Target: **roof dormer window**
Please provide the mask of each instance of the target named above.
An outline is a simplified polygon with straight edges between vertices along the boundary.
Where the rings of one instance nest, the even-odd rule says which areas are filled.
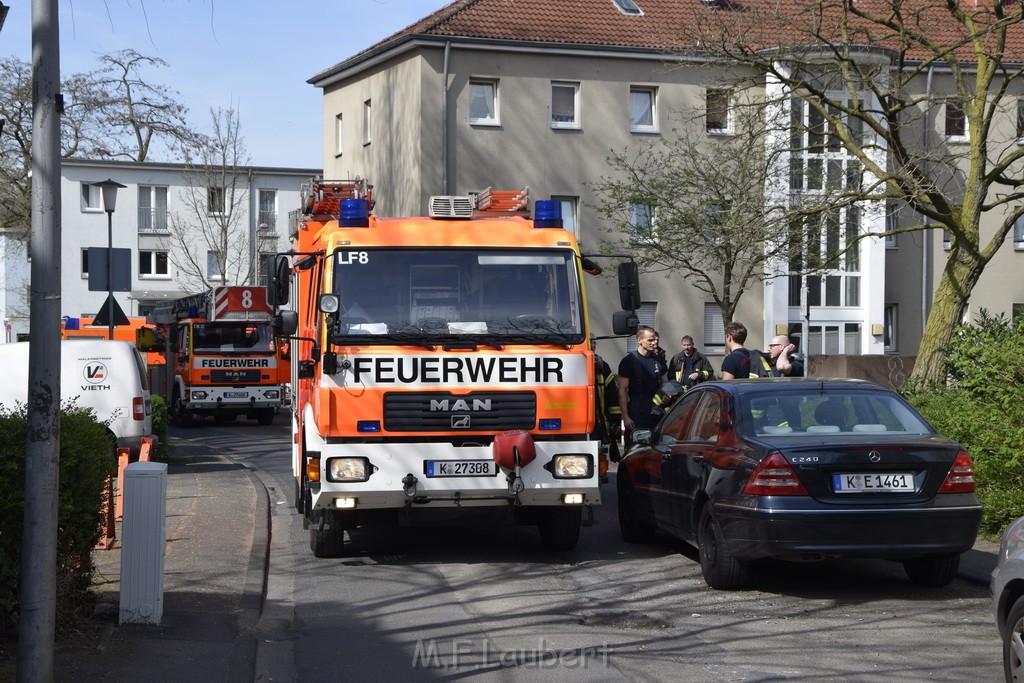
[[[643,12],[633,0],[612,0],[617,9],[623,14],[631,16],[643,16]]]

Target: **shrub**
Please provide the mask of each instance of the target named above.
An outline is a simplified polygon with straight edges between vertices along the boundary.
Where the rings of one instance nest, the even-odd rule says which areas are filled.
[[[959,441],[974,459],[978,496],[984,508],[982,531],[990,535],[998,534],[1008,522],[1024,514],[1024,403],[1020,400],[1024,381],[1024,325],[1019,321],[1009,321],[1003,316],[992,316],[982,309],[974,325],[960,325],[947,348],[946,367],[949,380],[947,384],[919,388],[908,393],[908,399],[942,434]]]
[[[81,602],[89,585],[92,570],[81,559],[88,556],[100,537],[102,495],[106,477],[114,472],[113,442],[106,425],[97,421],[92,411],[65,405],[61,412],[59,461],[57,559],[57,605]],[[0,487],[6,492],[0,499],[0,634],[8,635],[16,632],[22,554],[27,416],[23,406],[12,410],[0,409]],[[62,611],[58,606],[58,622]]]
[[[155,448],[152,455],[152,460],[160,462],[167,462],[172,451],[168,436],[169,420],[169,410],[166,400],[160,395],[153,394],[151,397],[152,407],[152,419],[153,431],[159,442]]]

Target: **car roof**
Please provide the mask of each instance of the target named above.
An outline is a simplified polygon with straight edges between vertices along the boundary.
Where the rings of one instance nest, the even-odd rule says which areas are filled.
[[[814,391],[826,392],[833,391],[880,391],[892,394],[893,390],[871,381],[849,378],[755,378],[711,381],[698,385],[700,387],[718,387],[736,395],[779,394],[792,392],[806,394],[812,386]]]

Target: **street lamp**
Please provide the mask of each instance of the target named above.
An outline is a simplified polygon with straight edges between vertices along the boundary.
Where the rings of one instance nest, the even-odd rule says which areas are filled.
[[[128,187],[110,179],[95,184],[101,188],[103,204],[108,220],[108,235],[107,270],[108,298],[107,302],[108,306],[108,339],[114,340],[114,301],[112,271],[113,252],[112,241],[112,216],[115,210],[116,205],[117,189]]]

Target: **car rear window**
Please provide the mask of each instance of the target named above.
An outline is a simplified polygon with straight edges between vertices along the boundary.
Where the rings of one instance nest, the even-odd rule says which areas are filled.
[[[824,435],[841,433],[846,434],[932,434],[936,431],[902,399],[894,393],[833,390],[835,391],[784,392],[774,395],[759,394],[742,397],[739,406],[741,424],[749,420],[747,424],[756,435],[763,436],[790,434]]]
[[[136,367],[141,385],[144,391],[149,391],[148,376],[146,365],[138,349],[133,347],[131,350],[135,360]]]

